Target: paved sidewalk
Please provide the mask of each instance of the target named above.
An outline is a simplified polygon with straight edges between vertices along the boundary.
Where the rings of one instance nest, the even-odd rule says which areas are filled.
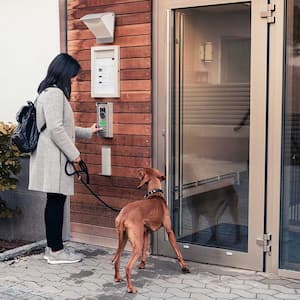
[[[134,284],[138,289],[138,294],[127,294],[125,282],[117,283],[113,281],[114,270],[111,260],[114,253],[113,249],[99,247],[83,244],[69,242],[68,245],[84,255],[84,259],[81,263],[66,265],[48,265],[43,258],[43,254],[36,254],[0,263],[0,299],[10,300],[27,299],[34,300],[51,299],[102,300],[129,299],[146,300],[169,299],[193,299],[201,300],[212,299],[216,300],[227,299],[264,299],[268,300],[285,299],[300,299],[300,280],[282,279],[276,276],[255,272],[188,262],[192,274],[182,274],[175,259],[162,257],[150,256],[146,270],[138,270],[136,264],[132,278]],[[129,252],[125,252],[122,257],[121,272],[125,273],[124,267],[129,257]]]

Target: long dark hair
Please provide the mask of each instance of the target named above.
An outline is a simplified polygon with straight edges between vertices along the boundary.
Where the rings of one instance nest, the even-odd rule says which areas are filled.
[[[55,86],[61,89],[66,97],[70,100],[71,90],[71,78],[75,77],[78,73],[80,69],[80,65],[77,60],[68,54],[64,53],[59,54],[53,59],[48,68],[47,74],[44,80],[39,84],[38,91],[39,94],[47,88]]]

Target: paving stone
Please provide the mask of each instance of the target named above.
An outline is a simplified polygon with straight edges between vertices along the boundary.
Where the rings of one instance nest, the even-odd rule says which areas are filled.
[[[225,276],[223,275],[218,278],[224,282],[231,282],[242,283],[245,281],[243,280],[237,279],[237,277],[233,276]]]
[[[257,295],[257,299],[262,300],[275,300],[280,299],[282,300],[282,298],[277,298],[276,295],[259,294],[257,294]]]
[[[20,297],[4,294],[0,294],[0,300],[17,300],[22,298],[18,298]]]
[[[62,292],[63,290],[64,289],[59,289],[56,285],[55,287],[50,285],[45,285],[41,287],[40,286],[40,291],[45,294],[57,294]]]
[[[300,299],[299,295],[295,294],[288,294],[280,293],[273,296],[280,299],[298,299],[298,300]]]
[[[40,254],[24,258],[19,258],[9,263],[5,262],[0,262],[0,300],[19,300],[23,299],[30,300],[68,300],[128,300],[137,299],[144,300],[157,299],[161,300],[192,299],[196,300],[255,299],[277,300],[282,299],[300,299],[300,280],[281,278],[273,274],[265,274],[260,272],[248,271],[189,262],[192,273],[184,275],[178,272],[178,266],[175,260],[164,257],[149,256],[148,269],[142,270],[134,269],[132,273],[132,281],[138,290],[138,294],[128,294],[126,288],[126,282],[115,283],[113,279],[114,275],[114,268],[110,261],[115,250],[76,243],[69,243],[78,251],[86,255],[82,262],[77,264],[56,266],[47,264]],[[128,253],[122,258],[121,271],[125,280],[125,267],[129,257]]]
[[[161,279],[156,279],[155,283],[160,286],[164,288],[173,288],[178,287],[178,284],[172,283],[169,282]],[[188,287],[188,285],[181,283],[180,286],[180,288],[184,288]]]
[[[264,278],[266,277],[255,274],[253,275],[245,275],[241,274],[239,275],[235,278],[246,281],[249,280],[253,280],[259,282],[263,281],[263,279],[266,279]]]
[[[286,279],[274,278],[267,278],[261,281],[261,282],[265,284],[269,284],[280,285],[286,286],[292,282]]]
[[[216,300],[229,300],[226,298],[216,298]],[[234,300],[238,299],[236,298],[232,299]]]
[[[61,293],[64,298],[65,296],[65,299],[77,299],[81,296],[79,294],[71,290],[67,290],[69,291],[64,291]]]
[[[221,281],[221,285],[225,285],[229,287],[229,288],[243,290],[251,290],[249,289],[253,290],[253,287],[250,286],[245,284],[235,283],[229,283],[229,285],[226,281],[225,283]]]
[[[215,292],[211,294],[208,296],[218,299],[222,298],[223,299],[236,299],[238,296],[234,294],[228,293],[229,294],[217,293]]]
[[[165,299],[172,298],[173,300],[174,296],[174,295],[166,293],[162,293],[164,294],[157,292],[151,292],[147,293],[147,296],[152,299],[155,298],[161,298],[163,297]]]
[[[256,296],[256,293],[251,290],[246,291],[244,290],[237,289],[233,289],[232,288],[231,293],[244,298],[254,298],[255,300]]]
[[[246,284],[254,288],[268,289],[269,287],[269,285],[267,284],[262,283],[259,281],[248,280],[244,282],[246,283]]]
[[[189,292],[193,293],[208,294],[206,295],[213,293],[214,291],[209,289],[205,287],[201,288],[203,287],[189,287],[182,289],[182,290],[188,293]]]
[[[149,297],[141,295],[138,295],[133,299],[138,300],[148,300],[149,298]]]
[[[225,294],[230,293],[230,288],[222,286],[220,281],[220,284],[217,285],[213,284],[206,284],[206,286],[205,287],[211,290],[215,291],[219,293],[223,293]]]
[[[39,286],[36,282],[30,281],[25,281],[23,282],[23,286],[24,286],[32,290],[35,290],[40,288],[40,284]]]
[[[296,290],[300,290],[300,282],[296,283],[294,282],[290,282],[285,285],[285,286],[289,288],[295,289]]]
[[[204,287],[205,285],[204,283],[197,281],[199,280],[187,279],[183,279],[182,283],[185,285],[193,287]]]
[[[18,278],[18,276],[8,275],[6,276],[5,276],[2,278],[0,278],[6,282],[13,282],[11,283],[17,282],[21,279]]]
[[[168,288],[167,287],[166,292],[173,295],[177,297],[185,298],[189,298],[190,297],[190,293],[189,292],[185,292],[181,289],[183,288],[178,288],[172,287],[174,288]]]
[[[191,299],[204,300],[213,300],[216,298],[212,298],[206,295],[201,294],[197,293],[191,293]]]
[[[280,285],[276,284],[278,285],[271,284],[270,287],[270,289],[274,289],[277,290],[282,293],[291,294],[295,294],[295,292],[296,294],[295,289],[288,288],[284,286]]]
[[[269,288],[268,289],[258,288],[251,288],[253,289],[249,290],[250,291],[257,294],[263,294],[274,295],[279,293],[279,291],[278,290],[274,290]]]

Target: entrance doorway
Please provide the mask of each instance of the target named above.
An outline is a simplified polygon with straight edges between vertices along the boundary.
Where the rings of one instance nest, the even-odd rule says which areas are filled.
[[[155,145],[157,152],[157,166],[166,171],[168,180],[166,184],[167,196],[177,240],[185,258],[191,260],[258,270],[263,270],[264,263],[265,203],[266,168],[267,56],[267,26],[260,16],[261,1],[229,1],[196,1],[157,1],[158,21],[157,42],[160,46],[157,52],[157,61],[164,62],[157,65],[157,99],[164,99],[155,113],[157,120],[157,136]],[[159,232],[154,241],[154,253],[170,256],[174,255],[163,232]],[[253,23],[253,18],[259,20]]]

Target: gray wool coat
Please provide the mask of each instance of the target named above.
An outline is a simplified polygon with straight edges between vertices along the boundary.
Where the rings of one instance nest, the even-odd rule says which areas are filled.
[[[66,195],[74,195],[74,185],[73,176],[67,176],[65,172],[65,165],[67,160],[72,161],[81,154],[75,146],[75,136],[79,138],[89,138],[93,135],[91,128],[87,128],[75,127],[73,112],[69,102],[61,90],[55,87],[50,87],[40,94],[36,102],[37,122],[38,130],[46,123],[46,129],[40,133],[37,148],[31,155],[30,159],[29,178],[29,189],[39,191],[53,193],[58,193]]]

